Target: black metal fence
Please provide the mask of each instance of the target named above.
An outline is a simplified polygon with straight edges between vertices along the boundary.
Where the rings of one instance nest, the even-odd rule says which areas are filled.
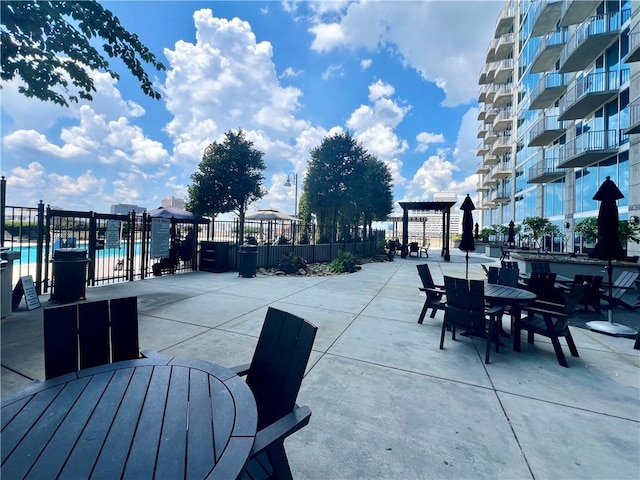
[[[55,251],[62,248],[75,248],[87,251],[87,282],[89,286],[143,279],[154,274],[154,265],[165,260],[152,257],[152,218],[147,214],[139,215],[133,214],[123,215],[53,209],[40,202],[35,208],[4,205],[4,190],[0,208],[3,234],[2,248],[14,252],[12,288],[21,276],[32,275],[38,294],[47,293],[55,280],[52,265]],[[201,241],[206,240],[228,243],[226,264],[230,270],[238,270],[241,258],[239,245],[246,243],[257,245],[257,267],[276,268],[286,255],[294,254],[310,263],[331,261],[342,251],[364,256],[375,255],[384,239],[384,231],[375,231],[366,236],[361,229],[320,230],[314,225],[303,225],[290,221],[246,221],[242,236],[238,220],[214,221],[207,224],[170,219],[170,244],[178,253],[172,273],[198,270]],[[1,186],[5,190],[4,178]]]

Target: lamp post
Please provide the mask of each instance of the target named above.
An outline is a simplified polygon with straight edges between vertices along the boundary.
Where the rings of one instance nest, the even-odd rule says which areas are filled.
[[[294,196],[295,200],[294,209],[294,216],[297,217],[298,199],[298,177],[297,173],[291,172],[287,174],[287,179],[285,185],[287,187],[292,187],[291,181],[291,177],[293,177],[294,181],[294,185],[295,191]]]

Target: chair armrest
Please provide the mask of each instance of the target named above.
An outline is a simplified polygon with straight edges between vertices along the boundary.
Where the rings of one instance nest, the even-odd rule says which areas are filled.
[[[285,438],[299,430],[308,424],[311,414],[310,408],[306,406],[300,407],[296,406],[293,411],[270,425],[257,432],[251,453],[251,457],[257,455],[271,445]]]
[[[250,363],[245,363],[247,364],[243,364],[236,366],[228,368],[236,374],[236,375],[241,376],[247,375],[248,371],[249,371]]]
[[[485,311],[486,314],[491,315],[496,315],[504,313],[504,306],[502,305],[495,305]]]
[[[420,290],[424,292],[429,292],[439,294],[444,294],[447,292],[443,289],[439,288],[437,286],[433,288],[430,287],[428,288],[423,287],[419,287]]]

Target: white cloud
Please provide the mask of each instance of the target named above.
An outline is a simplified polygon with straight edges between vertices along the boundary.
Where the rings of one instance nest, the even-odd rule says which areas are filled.
[[[321,76],[324,81],[331,79],[329,78],[337,77],[341,77],[345,74],[344,73],[342,65],[329,65],[324,71]]]
[[[452,106],[471,101],[477,94],[477,83],[468,79],[475,79],[484,62],[487,44],[491,40],[497,15],[503,7],[502,2],[488,1],[447,1],[403,2],[352,2],[340,20],[321,21],[308,30],[315,36],[311,48],[319,52],[327,52],[341,47],[371,50],[390,47],[401,57],[404,63],[415,70],[426,80],[433,82],[445,91],[446,96],[443,105]]]
[[[361,60],[360,65],[362,70],[366,70],[372,66],[373,62],[373,60],[369,58]]]
[[[416,147],[416,151],[420,152],[424,152],[428,149],[430,144],[435,143],[441,143],[445,142],[444,134],[440,134],[425,132],[421,132],[415,137],[418,142],[418,146]]]
[[[295,70],[291,67],[287,67],[280,76],[279,78],[294,78],[300,76],[305,71],[301,70]]]

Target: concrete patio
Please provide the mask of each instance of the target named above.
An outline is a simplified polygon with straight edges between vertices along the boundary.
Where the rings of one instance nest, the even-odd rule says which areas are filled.
[[[325,277],[238,277],[237,272],[217,274],[199,272],[91,288],[87,292],[88,300],[138,295],[141,347],[180,357],[202,359],[229,366],[250,361],[268,305],[288,311],[318,325],[319,331],[297,403],[309,405],[313,413],[310,424],[285,442],[295,479],[541,478],[584,479],[636,479],[640,477],[640,353],[631,339],[611,337],[576,327],[572,330],[581,358],[568,357],[569,369],[559,366],[549,340],[538,337],[534,346],[523,341],[522,352],[512,352],[510,338],[499,353],[492,352],[490,365],[483,364],[484,342],[460,336],[455,343],[447,333],[444,350],[438,349],[443,313],[421,325],[416,322],[424,301],[415,264],[427,261],[438,284],[444,275],[465,276],[465,266],[461,256],[453,256],[451,264],[417,257],[364,265],[359,273]],[[1,320],[2,395],[16,391],[25,381],[43,379],[42,309],[27,311],[22,303],[20,310]],[[494,259],[472,254],[469,278],[485,279],[480,263],[493,264]],[[640,313],[615,308],[615,318],[635,318]],[[41,296],[43,307],[49,306],[48,295]],[[588,318],[601,319],[592,312]]]

